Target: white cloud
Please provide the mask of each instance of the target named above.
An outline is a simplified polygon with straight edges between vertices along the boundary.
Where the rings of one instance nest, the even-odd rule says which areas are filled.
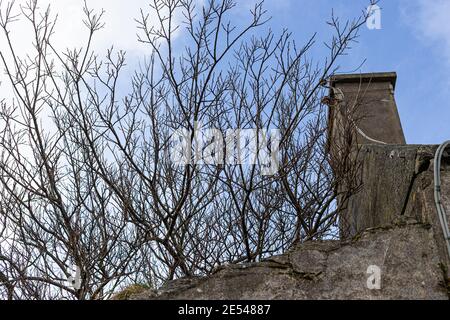
[[[130,51],[145,50],[144,46],[137,42],[136,34],[137,32],[135,18],[139,17],[140,12],[140,8],[148,9],[147,0],[135,0],[131,1],[115,0],[96,0],[94,1],[88,1],[88,6],[96,12],[106,9],[103,19],[105,24],[105,28],[97,33],[97,37],[95,40],[95,45],[98,50],[109,48],[113,43],[118,48]],[[38,0],[39,7],[43,10],[50,4],[53,15],[58,14],[58,20],[54,37],[55,44],[60,48],[79,46],[85,43],[87,36],[87,30],[82,21],[84,19],[83,6],[83,1],[77,0]],[[16,44],[24,49],[29,43],[29,39],[26,39],[29,34],[30,28],[29,24],[23,19],[11,25],[12,36]],[[16,13],[20,10],[19,6],[24,4],[29,0],[21,0],[15,2]]]
[[[127,58],[128,70],[133,70],[142,59],[151,52],[149,45],[139,43],[137,39],[137,33],[139,33],[135,19],[140,17],[140,8],[146,13],[150,13],[149,19],[150,23],[157,23],[156,15],[149,6],[150,0],[87,0],[88,7],[96,12],[105,11],[103,18],[105,26],[102,30],[98,31],[93,43],[93,49],[100,55],[104,55],[113,44],[116,50],[120,49],[127,51]],[[81,47],[85,45],[89,33],[82,21],[85,16],[83,12],[84,0],[38,0],[39,7],[43,12],[50,5],[52,16],[58,15],[52,43],[60,53],[67,48]],[[33,35],[30,23],[22,16],[19,21],[10,24],[11,37],[17,54],[22,57],[29,53],[33,53],[32,40]],[[8,81],[3,71],[4,67],[0,61],[0,98],[11,96],[11,89],[8,85]],[[258,0],[243,0],[238,2],[239,8],[233,9],[233,14],[244,12],[248,16],[248,6],[253,5]],[[9,54],[4,34],[0,29],[0,52]],[[20,13],[20,6],[24,6],[29,0],[15,0],[14,13]],[[201,6],[206,4],[209,0],[194,0],[198,11]],[[10,0],[1,1],[0,13],[3,14],[7,4]],[[281,5],[274,0],[268,0],[268,6]],[[276,0],[281,2],[284,7],[288,6],[291,0]],[[182,34],[179,30],[174,36],[181,39]],[[175,24],[179,24],[181,17],[177,17]]]
[[[150,0],[134,0],[130,1],[118,0],[87,0],[88,7],[98,13],[105,9],[102,21],[105,23],[105,27],[97,33],[93,40],[92,49],[101,56],[105,55],[107,50],[112,46],[117,50],[125,50],[127,54],[127,60],[128,68],[131,72],[142,59],[151,52],[149,45],[138,42],[137,37],[138,29],[136,19],[140,18],[140,9],[150,14],[149,19],[150,23],[157,23],[156,15],[149,6]],[[52,17],[57,16],[57,22],[52,40],[53,46],[60,52],[64,52],[66,48],[84,47],[88,38],[88,31],[83,22],[85,15],[83,11],[84,0],[38,0],[38,5],[41,12],[45,12],[49,4]],[[33,32],[31,24],[24,16],[20,16],[18,21],[9,24],[10,35],[16,54],[23,59],[27,54],[34,56],[33,43]],[[11,88],[4,72],[4,64],[0,62],[0,98],[11,98]],[[3,30],[0,30],[0,50],[6,57],[9,62],[11,58]],[[25,6],[29,0],[15,0],[12,14],[17,14],[21,12],[21,6]],[[0,14],[4,15],[7,4],[10,0],[0,1]]]
[[[450,0],[415,0],[413,1],[403,1],[401,3],[406,23],[413,28],[419,38],[429,45],[434,47],[441,56],[450,64]]]
[[[87,0],[88,7],[98,14],[104,9],[103,21],[106,25],[102,30],[98,31],[93,41],[92,49],[101,56],[105,55],[107,50],[113,45],[115,50],[125,50],[127,54],[127,72],[131,73],[145,54],[149,54],[151,50],[149,46],[138,42],[137,37],[137,22],[133,19],[140,18],[140,8],[150,14],[149,19],[150,23],[157,23],[156,14],[149,7],[149,0],[134,0],[130,1],[118,0]],[[83,12],[84,0],[38,0],[39,11],[44,13],[49,4],[52,17],[58,16],[54,34],[52,38],[52,43],[59,53],[64,52],[66,48],[75,48],[85,47],[89,35],[88,30],[83,23],[85,16]],[[16,53],[20,58],[25,58],[28,53],[32,58],[35,54],[33,47],[33,31],[30,22],[22,15],[18,20],[9,25],[10,36]],[[11,84],[4,71],[4,65],[0,60],[0,102],[4,99],[9,103],[14,96]],[[11,54],[3,30],[0,30],[0,50],[7,60],[10,67],[12,66]],[[30,0],[15,0],[13,8],[13,15],[21,13],[21,6],[25,6]],[[41,115],[46,129],[51,128],[51,122],[46,115],[50,110],[43,110]],[[0,1],[0,14],[4,15],[9,0]],[[128,85],[129,77],[125,76],[123,80]],[[0,121],[0,130],[2,124]]]

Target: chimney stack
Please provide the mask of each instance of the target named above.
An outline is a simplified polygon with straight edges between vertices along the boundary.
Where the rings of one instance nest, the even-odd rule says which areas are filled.
[[[347,146],[352,146],[356,143],[360,146],[367,146],[366,150],[375,150],[369,153],[365,152],[362,157],[364,170],[359,173],[363,186],[360,192],[352,196],[348,200],[338,197],[338,203],[345,201],[342,205],[346,208],[340,217],[340,232],[342,238],[347,238],[355,235],[366,228],[379,226],[388,220],[382,215],[391,210],[374,203],[373,199],[382,199],[381,191],[372,186],[380,186],[377,182],[387,159],[394,160],[383,154],[377,155],[380,150],[392,152],[392,148],[382,148],[383,145],[402,145],[406,144],[394,96],[394,92],[397,76],[395,72],[377,73],[341,75],[332,76],[329,82],[330,94],[324,101],[329,105],[328,132],[328,151],[331,155],[332,165],[337,165],[333,170],[342,174],[342,170],[352,170],[352,168],[342,168],[341,150],[346,150]],[[396,187],[397,192],[392,190],[388,193],[392,197],[393,192],[399,199],[398,203],[402,203],[404,195],[401,187]],[[346,182],[342,181],[338,189],[347,190]],[[354,170],[358,170],[356,161],[349,166],[355,166]],[[384,183],[383,191],[389,189],[388,184]],[[396,181],[390,184],[394,184],[400,180],[396,177]],[[383,201],[388,204],[394,201]],[[372,168],[377,165],[376,169]]]

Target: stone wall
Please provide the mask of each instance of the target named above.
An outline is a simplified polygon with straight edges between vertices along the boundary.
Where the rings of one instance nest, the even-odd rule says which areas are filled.
[[[361,191],[350,199],[346,213],[342,216],[342,237],[351,237],[368,228],[387,225],[391,224],[393,220],[401,216],[410,217],[424,223],[433,223],[437,216],[434,200],[434,191],[433,164],[434,156],[438,146],[412,145],[392,146],[364,145],[359,153],[362,163],[361,173],[362,187]],[[445,156],[443,160],[443,168],[442,177],[444,202],[450,203],[450,156]]]
[[[345,243],[337,242],[312,242],[296,247],[284,255],[273,257],[260,263],[232,265],[221,268],[209,277],[184,279],[173,281],[158,291],[149,290],[131,297],[133,299],[212,299],[216,300],[265,299],[448,299],[448,294],[440,261],[431,226],[412,222],[403,222],[386,229],[375,229],[364,232],[357,239]],[[367,271],[370,265],[377,265],[381,270],[381,290],[372,290],[368,288],[367,281],[370,275]]]

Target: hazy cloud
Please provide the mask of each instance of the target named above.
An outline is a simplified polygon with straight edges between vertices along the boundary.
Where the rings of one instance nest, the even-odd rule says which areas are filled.
[[[413,1],[402,1],[401,4],[404,21],[411,27],[419,38],[427,44],[434,47],[439,54],[450,64],[450,0],[415,0]]]
[[[138,28],[135,19],[140,17],[140,9],[150,14],[149,19],[150,23],[157,23],[156,15],[149,6],[149,0],[133,0],[129,1],[117,0],[87,0],[88,8],[94,10],[94,13],[99,13],[104,9],[103,21],[106,25],[102,30],[98,31],[93,41],[92,49],[101,56],[105,55],[107,50],[113,46],[115,50],[126,50],[128,65],[137,64],[144,54],[151,54],[149,46],[138,42],[137,38]],[[57,22],[51,44],[60,52],[64,52],[66,48],[79,48],[86,45],[89,33],[83,22],[85,15],[83,11],[84,1],[80,0],[39,0],[38,4],[40,12],[44,12],[50,4],[52,18],[57,16]],[[16,54],[23,58],[28,54],[34,55],[33,44],[33,32],[31,24],[25,17],[21,16],[18,21],[13,22],[9,26],[10,35]],[[10,97],[11,89],[4,73],[4,66],[0,62],[0,98]],[[3,31],[0,29],[0,49],[7,59],[11,58]],[[25,6],[29,0],[16,0],[13,9],[13,14],[20,14],[21,6]],[[0,8],[0,13],[4,14],[8,1],[2,1]]]
[[[145,50],[145,47],[137,42],[137,23],[133,20],[138,17],[140,13],[140,8],[144,8],[145,11],[148,7],[148,0],[135,0],[131,1],[115,0],[97,0],[95,1],[88,1],[88,6],[96,12],[105,9],[103,20],[105,24],[105,28],[98,33],[95,42],[95,48],[99,50],[109,48],[112,44],[119,49],[130,51]],[[61,49],[68,47],[80,46],[85,43],[88,35],[87,30],[82,21],[84,17],[83,8],[83,1],[77,0],[67,0],[61,1],[41,0],[38,2],[41,10],[45,10],[48,4],[50,4],[53,15],[58,15],[56,30],[53,40],[57,47]],[[30,47],[30,25],[22,18],[21,20],[12,24],[10,28],[12,37],[16,44],[20,49],[25,50]],[[25,4],[27,0],[15,1],[15,13],[20,12],[20,6]],[[0,43],[4,40],[2,35]]]

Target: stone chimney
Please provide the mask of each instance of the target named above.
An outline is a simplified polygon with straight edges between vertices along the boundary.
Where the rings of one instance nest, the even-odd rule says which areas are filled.
[[[330,106],[329,121],[329,143],[343,139],[342,134],[342,125],[347,119],[342,119],[343,115],[348,115],[357,125],[357,143],[361,145],[368,144],[391,144],[402,145],[406,144],[394,96],[394,92],[397,76],[395,72],[387,72],[385,73],[347,74],[333,76],[330,80],[330,98],[335,103]],[[340,108],[340,112],[337,112],[337,108]]]
[[[357,194],[352,196],[344,205],[346,209],[341,215],[340,223],[341,235],[344,239],[353,236],[367,228],[384,225],[391,217],[385,219],[383,215],[393,211],[401,212],[409,184],[410,177],[404,173],[400,178],[398,172],[404,172],[399,168],[396,174],[385,172],[383,165],[395,166],[388,160],[394,160],[388,156],[394,146],[404,146],[406,143],[399,116],[394,96],[394,92],[397,76],[395,72],[382,73],[354,74],[332,76],[329,82],[330,94],[326,102],[329,106],[328,150],[331,155],[332,161],[340,166],[340,150],[344,150],[349,145],[358,144],[362,150],[358,156],[362,165],[360,175],[363,189]],[[395,181],[383,181],[383,186],[379,189],[379,175],[390,174],[390,176],[395,177]],[[387,204],[395,202],[394,208],[387,208]],[[383,200],[383,204],[374,203],[374,199]],[[376,154],[381,153],[378,157],[372,154],[374,149]],[[396,161],[396,166],[400,167],[404,166]],[[345,184],[338,187],[345,189]],[[414,159],[414,154],[409,156]]]

